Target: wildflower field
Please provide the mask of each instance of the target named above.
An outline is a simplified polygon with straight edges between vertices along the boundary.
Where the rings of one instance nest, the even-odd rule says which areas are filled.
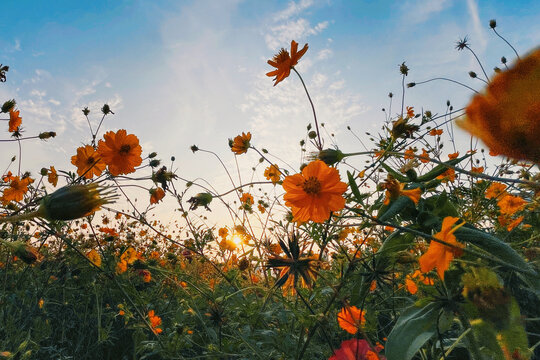
[[[72,150],[71,168],[26,169],[19,150],[31,141],[55,142],[55,131],[36,133],[24,127],[25,109],[14,99],[1,99],[0,123],[9,135],[1,139],[0,147],[17,143],[20,155],[10,158],[3,149],[0,198],[0,359],[234,359],[425,360],[540,359],[540,48],[502,60],[500,67],[487,71],[466,38],[459,40],[455,50],[479,62],[482,73],[468,73],[479,85],[479,91],[452,79],[441,78],[436,81],[450,81],[472,96],[466,109],[454,109],[450,103],[442,114],[408,106],[405,95],[423,84],[409,81],[408,62],[394,68],[403,85],[401,94],[390,94],[390,105],[377,133],[351,134],[359,139],[357,149],[341,149],[317,117],[317,105],[310,96],[309,85],[294,66],[310,55],[309,47],[293,40],[268,61],[268,87],[302,87],[313,116],[300,140],[298,153],[281,160],[257,144],[257,134],[247,130],[222,141],[221,149],[204,143],[190,146],[194,156],[222,167],[231,187],[219,190],[203,179],[186,179],[163,161],[168,154],[147,153],[131,129],[115,129],[109,120],[116,114],[107,103],[100,109],[82,108],[80,114],[89,124],[85,144]],[[167,198],[174,199],[179,221],[168,225],[149,216]],[[249,151],[261,159],[248,171],[227,167],[222,159],[233,157],[237,165]],[[0,65],[0,82],[10,82],[10,71],[18,64]],[[228,223],[217,223],[211,218],[218,208],[228,214]],[[131,188],[144,194],[144,201],[133,201]],[[493,19],[488,26],[500,37]]]

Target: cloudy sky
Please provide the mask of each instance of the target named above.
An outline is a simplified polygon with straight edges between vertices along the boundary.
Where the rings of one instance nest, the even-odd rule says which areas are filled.
[[[347,125],[359,133],[379,130],[385,118],[380,108],[388,107],[388,92],[401,96],[401,80],[397,66],[404,61],[411,68],[407,81],[419,81],[435,77],[450,77],[481,90],[482,82],[468,78],[468,71],[482,72],[470,54],[454,50],[456,41],[466,36],[490,75],[502,56],[513,59],[513,51],[488,28],[489,19],[497,19],[498,29],[522,54],[540,44],[540,1],[416,0],[397,1],[327,0],[266,1],[250,0],[147,1],[139,0],[48,1],[4,0],[2,5],[3,20],[0,24],[0,63],[9,65],[8,81],[0,85],[0,102],[16,98],[28,136],[48,129],[58,132],[57,138],[44,143],[23,143],[23,168],[37,174],[43,166],[74,170],[69,160],[81,144],[90,142],[90,135],[81,109],[87,105],[91,110],[90,119],[97,125],[102,104],[107,102],[115,113],[103,126],[103,130],[125,129],[139,137],[145,154],[156,151],[164,161],[175,155],[177,173],[186,178],[204,177],[223,191],[229,187],[223,170],[212,157],[200,153],[192,154],[189,148],[193,144],[217,152],[230,167],[235,163],[226,140],[246,130],[253,134],[253,144],[285,160],[294,168],[300,164],[299,140],[305,136],[306,125],[311,121],[311,111],[298,78],[292,76],[275,87],[265,73],[273,69],[265,62],[282,47],[289,48],[292,38],[300,44],[309,43],[309,49],[297,67],[304,77],[317,108],[318,116],[345,152],[364,150],[347,129]],[[435,82],[407,90],[405,104],[444,113],[447,99],[457,108],[466,105],[471,93],[451,83]],[[5,165],[17,151],[16,143],[0,143]],[[249,169],[258,162],[255,154],[237,158],[241,168]],[[10,137],[6,126],[0,133],[2,139]],[[397,102],[391,112],[397,113]]]

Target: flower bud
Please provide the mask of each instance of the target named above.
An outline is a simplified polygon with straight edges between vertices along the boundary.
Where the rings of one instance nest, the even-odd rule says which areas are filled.
[[[194,153],[200,149],[195,145],[192,145],[190,148],[192,151]]]
[[[191,203],[190,208],[190,210],[196,210],[199,206],[203,206],[206,209],[210,211],[210,209],[208,206],[214,197],[209,193],[199,193],[193,197],[188,200],[189,203]]]
[[[48,170],[47,168],[43,168],[40,170],[40,173],[42,176],[46,176],[48,174]]]
[[[109,113],[113,114],[115,113],[111,110],[109,105],[108,104],[104,104],[101,110],[104,115],[110,114]]]
[[[16,103],[17,102],[13,99],[5,102],[4,103],[2,106],[1,111],[3,113],[7,113],[12,109],[15,107]]]
[[[477,76],[477,74],[473,71],[471,71],[468,73],[471,78],[476,78]]]
[[[496,25],[496,21],[495,19],[491,19],[489,22],[489,24],[490,28],[494,29],[495,28],[497,24]]]
[[[21,241],[17,241],[13,242],[2,241],[2,243],[11,249],[14,255],[21,259],[21,260],[27,264],[31,264],[35,263],[38,259],[39,255],[38,251],[33,247]]]
[[[315,139],[317,137],[317,133],[314,131],[309,131],[308,133],[308,137],[311,139]]]
[[[328,165],[333,165],[341,161],[345,156],[340,150],[336,149],[324,149],[314,154],[316,159],[320,160],[324,162]]]
[[[52,137],[54,138],[56,136],[56,132],[51,131],[49,132],[43,132],[39,134],[39,139],[44,140],[48,139]]]
[[[151,152],[153,153],[150,153],[148,157],[151,158],[153,158],[157,156],[157,153],[155,152]]]
[[[405,64],[405,62],[403,62],[399,67],[400,73],[403,75],[407,76],[408,74],[409,69]]]
[[[48,195],[42,199],[40,206],[38,210],[38,215],[49,220],[61,220],[63,221],[76,219],[90,215],[99,209],[104,204],[112,203],[116,197],[112,191],[104,192],[105,188],[101,187],[94,183],[87,185],[73,185],[65,186]]]
[[[151,167],[156,167],[160,165],[160,160],[156,159],[154,159],[149,162],[151,163],[149,163]]]
[[[85,116],[87,116],[90,112],[91,111],[87,108],[89,107],[85,107],[82,111]]]
[[[412,83],[407,83],[407,88],[411,88],[417,85],[416,84],[415,82],[414,82],[410,82]]]

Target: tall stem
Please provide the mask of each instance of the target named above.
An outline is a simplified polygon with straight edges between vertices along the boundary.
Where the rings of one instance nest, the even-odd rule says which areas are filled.
[[[298,76],[299,77],[304,88],[312,108],[314,119],[318,141],[317,146],[318,150],[322,150],[322,143],[319,130],[317,118],[315,110],[314,105],[311,98],[307,88],[301,76],[298,72],[293,66],[292,69]]]

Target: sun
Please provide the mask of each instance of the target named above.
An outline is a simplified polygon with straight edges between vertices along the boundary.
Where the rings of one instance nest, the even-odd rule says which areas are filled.
[[[231,240],[237,247],[242,244],[243,241],[240,235],[236,234],[234,234],[231,239]]]

